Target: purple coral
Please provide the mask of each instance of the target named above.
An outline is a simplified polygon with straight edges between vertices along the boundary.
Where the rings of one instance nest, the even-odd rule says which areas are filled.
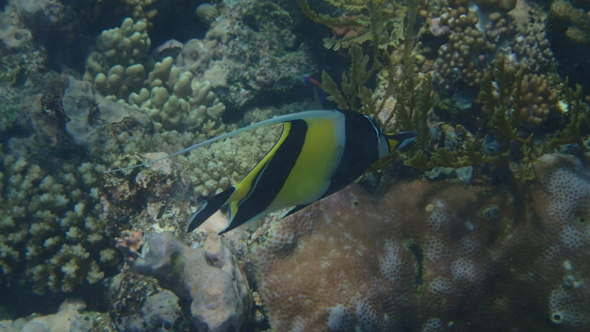
[[[508,185],[498,188],[493,193],[468,190],[456,184],[419,181],[401,182],[395,185],[381,198],[370,197],[357,187],[352,186],[274,225],[266,239],[253,249],[260,292],[265,303],[272,328],[278,330],[353,330],[357,327],[363,330],[443,330],[450,327],[460,330],[487,329],[490,325],[500,330],[551,330],[563,327],[580,331],[590,327],[590,290],[587,286],[590,272],[586,264],[590,247],[590,227],[587,222],[590,199],[590,177],[586,168],[573,157],[553,155],[544,158],[536,169],[538,176],[535,183],[510,191]]]
[[[205,241],[203,246],[193,250],[175,239],[171,233],[146,233],[142,254],[135,262],[135,269],[144,273],[156,276],[162,284],[174,290],[179,296],[191,301],[190,309],[191,319],[194,325],[200,329],[208,331],[235,331],[240,330],[249,312],[252,300],[245,275],[237,260],[226,246],[216,234],[209,235]]]

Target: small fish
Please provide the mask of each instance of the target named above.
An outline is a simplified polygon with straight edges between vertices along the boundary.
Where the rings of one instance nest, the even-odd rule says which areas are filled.
[[[335,110],[319,110],[302,112],[275,117],[205,141],[163,158],[128,168],[139,167],[192,150],[222,139],[230,137],[245,131],[273,124],[283,123],[283,131],[274,146],[258,164],[238,183],[226,190],[205,200],[189,219],[187,231],[193,231],[214,213],[224,206],[229,205],[229,226],[218,234],[222,234],[273,211],[293,206],[283,217],[287,216],[322,198],[342,189],[360,176],[373,164],[393,151],[411,144],[417,138],[414,132],[403,132],[395,134],[387,134],[383,132],[378,122],[372,117],[355,112]]]
[[[328,96],[321,83],[315,79],[311,77],[306,75],[307,76],[303,76],[303,79],[307,88],[313,92],[314,99],[314,104],[318,106],[318,107],[322,107],[328,103]]]

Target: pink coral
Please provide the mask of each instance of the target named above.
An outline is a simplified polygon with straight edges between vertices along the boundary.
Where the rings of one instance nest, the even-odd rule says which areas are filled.
[[[451,326],[458,330],[475,330],[493,326],[500,330],[549,330],[563,327],[585,329],[590,325],[590,291],[587,285],[590,273],[586,263],[590,250],[590,226],[582,221],[588,218],[590,178],[580,162],[570,157],[555,155],[546,158],[537,168],[538,177],[534,184],[518,186],[506,184],[492,193],[470,190],[456,184],[418,181],[396,183],[382,198],[371,197],[354,185],[274,225],[265,239],[252,248],[260,292],[265,303],[271,326],[275,330],[378,330],[443,330]]]

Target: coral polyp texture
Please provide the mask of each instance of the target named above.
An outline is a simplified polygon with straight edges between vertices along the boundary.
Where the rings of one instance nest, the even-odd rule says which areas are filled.
[[[451,0],[443,7],[440,17],[435,20],[436,24],[431,26],[432,35],[441,35],[448,34],[448,41],[439,48],[434,73],[434,81],[443,93],[449,93],[464,89],[478,89],[481,79],[486,71],[491,70],[491,63],[499,56],[505,56],[510,59],[509,64],[527,74],[534,74],[542,72],[548,68],[553,58],[545,32],[545,22],[536,15],[524,2],[520,3],[513,1],[479,1],[475,4],[465,0]],[[509,14],[507,8],[511,9],[516,6]]]
[[[492,192],[480,192],[450,183],[431,183],[421,180],[398,182],[382,197],[368,196],[360,187],[353,185],[273,225],[252,249],[258,284],[272,328],[276,330],[328,330],[343,331],[366,330],[384,331],[399,330],[443,331],[448,329],[467,330],[496,328],[500,330],[559,330],[583,331],[590,327],[590,290],[587,285],[590,272],[587,263],[590,245],[589,205],[590,201],[590,172],[577,158],[561,155],[546,155],[536,167],[538,178],[532,183],[516,190],[508,185],[498,187]]]
[[[55,293],[70,293],[81,287],[95,284],[105,276],[105,272],[114,267],[120,260],[120,255],[112,246],[104,234],[105,222],[99,200],[99,176],[105,167],[88,163],[74,164],[64,163],[58,171],[51,171],[45,166],[16,153],[8,154],[0,153],[2,160],[0,167],[0,187],[2,194],[0,205],[3,212],[0,218],[0,288],[16,285],[30,287],[36,294]]]
[[[167,57],[156,63],[148,53],[151,41],[147,33],[147,23],[143,21],[134,22],[130,17],[123,21],[121,27],[103,31],[96,41],[96,49],[87,59],[84,79],[92,83],[98,92],[111,100],[124,102],[137,107],[151,116],[156,123],[156,129],[174,130],[199,129],[208,121],[219,122],[225,108],[211,89],[211,83],[206,80],[199,80],[189,71],[183,70],[175,65],[173,57]]]

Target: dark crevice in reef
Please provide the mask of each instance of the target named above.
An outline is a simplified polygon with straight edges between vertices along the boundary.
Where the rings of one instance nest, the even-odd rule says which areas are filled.
[[[423,280],[423,251],[419,244],[416,243],[409,239],[404,245],[406,249],[410,251],[414,257],[416,261],[415,281],[414,284],[414,291],[416,294],[420,294],[422,290]]]

